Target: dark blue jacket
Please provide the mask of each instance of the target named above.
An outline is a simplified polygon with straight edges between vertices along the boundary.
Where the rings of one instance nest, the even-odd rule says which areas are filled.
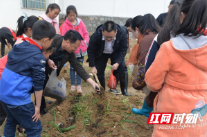
[[[8,56],[8,60],[5,68],[2,74],[0,82],[0,100],[4,102],[5,103],[13,105],[23,105],[27,104],[31,102],[31,96],[30,90],[31,92],[32,87],[34,87],[34,91],[39,91],[43,89],[43,86],[45,78],[45,64],[46,62],[41,50],[36,46],[31,44],[28,42],[23,42],[15,46],[9,53]]]
[[[88,57],[89,67],[94,67],[95,65],[95,59],[101,56],[104,50],[105,44],[105,40],[102,40],[102,25],[101,25],[97,28],[96,32],[94,32],[90,39],[89,44],[87,51],[88,53]],[[123,62],[128,48],[127,43],[127,32],[126,28],[117,24],[117,33],[115,42],[113,48],[112,58],[114,58],[113,61],[114,59],[116,63],[121,64]]]
[[[154,61],[155,58],[158,51],[160,47],[161,46],[157,43],[157,39],[158,35],[154,38],[154,40],[149,50],[145,60],[145,74],[149,68]]]

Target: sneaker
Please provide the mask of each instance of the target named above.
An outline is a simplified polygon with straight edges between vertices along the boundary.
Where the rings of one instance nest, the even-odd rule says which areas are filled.
[[[48,104],[52,104],[53,102],[54,101],[46,100],[44,101]]]
[[[121,94],[121,92],[120,92],[116,89],[110,89],[109,92],[113,94]]]
[[[71,87],[71,91],[74,91],[72,92],[76,91],[76,86],[72,85]]]
[[[83,90],[82,92],[82,89],[80,84],[78,87],[77,85],[77,92],[78,94],[82,94]]]
[[[41,110],[40,111],[40,115],[43,115],[47,113],[48,112],[46,108],[45,108]]]
[[[18,135],[21,136],[25,136],[26,134],[26,130],[24,128],[20,127],[17,128],[19,133]]]

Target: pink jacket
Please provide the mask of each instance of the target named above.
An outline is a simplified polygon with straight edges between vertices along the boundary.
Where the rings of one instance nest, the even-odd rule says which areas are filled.
[[[185,35],[181,34],[173,38],[169,41],[162,44],[158,52],[154,61],[150,67],[147,71],[145,75],[145,79],[147,86],[150,90],[154,92],[158,92],[158,94],[154,100],[154,112],[172,112],[176,114],[190,114],[201,113],[200,117],[204,120],[202,121],[197,117],[197,124],[194,128],[193,126],[188,124],[184,129],[160,129],[161,125],[155,124],[153,132],[152,137],[207,137],[207,59],[207,36],[193,37],[183,36]],[[179,126],[180,122],[176,123],[178,124],[164,125],[173,127]],[[185,123],[188,117],[184,117],[182,127]]]
[[[59,24],[56,18],[54,19],[49,18],[46,14],[43,14],[39,16],[40,18],[52,24],[54,27],[56,31],[56,34],[60,34],[59,25]]]
[[[89,35],[85,25],[81,19],[79,18],[77,18],[77,25],[73,26],[73,25],[68,19],[68,17],[63,24],[62,29],[62,35],[65,35],[66,32],[70,30],[75,30],[79,32],[80,33],[84,40],[82,41],[81,42],[81,43],[77,50],[75,51],[76,57],[81,57],[81,53],[83,57],[84,56],[87,54],[87,49],[89,41]]]

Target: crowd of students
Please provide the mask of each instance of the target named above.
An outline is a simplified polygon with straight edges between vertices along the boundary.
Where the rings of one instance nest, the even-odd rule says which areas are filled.
[[[116,89],[110,89],[109,92],[115,94],[121,94],[125,96],[131,96],[128,92],[128,77],[127,66],[131,64],[137,67],[134,80],[132,84],[133,88],[140,90],[148,90],[149,92],[145,97],[142,109],[132,108],[132,113],[149,117],[150,112],[171,112],[177,114],[187,114],[197,112],[203,121],[197,121],[198,125],[207,122],[206,98],[207,94],[207,68],[205,62],[207,55],[207,16],[207,0],[171,0],[168,13],[162,14],[156,19],[152,14],[139,15],[133,18],[127,20],[125,26],[121,26],[112,21],[107,21],[99,26],[89,39],[89,35],[86,27],[82,20],[78,17],[78,13],[75,6],[71,5],[67,7],[65,20],[60,28],[56,18],[61,10],[57,4],[53,3],[48,6],[45,14],[38,16],[20,16],[17,22],[17,34],[10,28],[4,27],[0,29],[1,50],[0,69],[0,124],[1,126],[7,116],[4,132],[4,137],[15,137],[16,125],[19,125],[21,130],[24,128],[28,137],[31,136],[40,137],[42,130],[40,119],[40,115],[47,113],[45,98],[42,93],[53,69],[57,69],[57,75],[59,75],[60,71],[66,62],[70,62],[71,91],[76,91],[79,95],[83,92],[81,86],[81,79],[87,81],[96,91],[100,89],[99,85],[91,79],[83,67],[84,56],[88,54],[87,62],[91,68],[91,72],[97,74],[102,87],[105,89],[105,70],[109,58],[111,61],[111,67],[118,83],[119,81],[121,92]],[[171,137],[178,136],[187,137],[191,136],[204,137],[207,135],[206,124],[202,126],[195,125],[193,128],[187,127],[182,130],[175,129],[173,130],[161,129],[155,124],[152,137]],[[129,32],[132,32],[137,41],[137,43],[130,52],[129,45]],[[13,46],[8,55],[4,56],[6,44]],[[30,96],[35,92],[35,104],[34,106]],[[127,50],[130,56],[125,64],[125,57]],[[178,121],[177,125],[181,124]]]

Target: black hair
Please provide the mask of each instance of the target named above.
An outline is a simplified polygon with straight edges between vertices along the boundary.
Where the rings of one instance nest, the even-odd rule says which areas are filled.
[[[69,32],[68,30],[64,36],[64,40],[69,40],[71,44],[76,42],[77,40],[81,40],[79,41],[83,40],[83,38],[80,33],[74,30],[69,30]]]
[[[164,25],[159,33],[157,40],[158,44],[160,45],[165,42],[170,40],[171,36],[171,35],[175,36],[175,33],[178,29],[180,25],[180,4],[178,3],[174,3],[173,7],[172,8],[169,12],[166,18],[165,24]]]
[[[69,5],[66,10],[66,13],[67,15],[70,14],[70,10],[71,11],[75,12],[77,18],[78,14],[75,6],[71,5]]]
[[[35,22],[32,28],[33,32],[32,37],[33,39],[40,40],[44,38],[47,38],[52,39],[56,34],[55,28],[52,26],[52,24],[44,20],[40,20],[36,22]]]
[[[125,25],[123,26],[127,27],[131,27],[130,26],[132,19],[133,18],[129,18],[128,20],[127,18]]]
[[[61,10],[58,4],[54,3],[51,4],[49,4],[47,8],[46,13],[47,15],[49,13],[49,9],[54,10],[55,9],[59,9],[60,12]]]
[[[207,20],[207,16],[206,18],[207,12],[207,1],[205,0],[184,0],[184,1],[181,7],[181,12],[183,12],[186,16],[176,33],[176,35],[178,35],[182,33],[186,36],[199,36],[204,35],[204,32],[206,28]]]
[[[150,32],[158,33],[160,29],[160,28],[156,20],[152,14],[146,14],[143,16],[137,16],[134,18],[133,19],[131,23],[131,28],[135,31],[136,26],[139,30],[141,34],[147,35],[149,31]]]
[[[18,23],[17,28],[17,37],[21,35],[26,32],[28,28],[32,28],[35,22],[39,20],[39,18],[35,16],[32,16],[28,17],[24,22],[23,20],[27,17],[22,16],[18,18],[20,19],[17,20],[17,25]]]
[[[169,3],[169,7],[171,5],[175,5],[173,4],[177,1],[175,0],[171,0],[170,5]]]
[[[102,26],[102,31],[112,32],[110,31],[112,31],[116,32],[117,30],[117,26],[115,22],[111,21],[106,21]]]

